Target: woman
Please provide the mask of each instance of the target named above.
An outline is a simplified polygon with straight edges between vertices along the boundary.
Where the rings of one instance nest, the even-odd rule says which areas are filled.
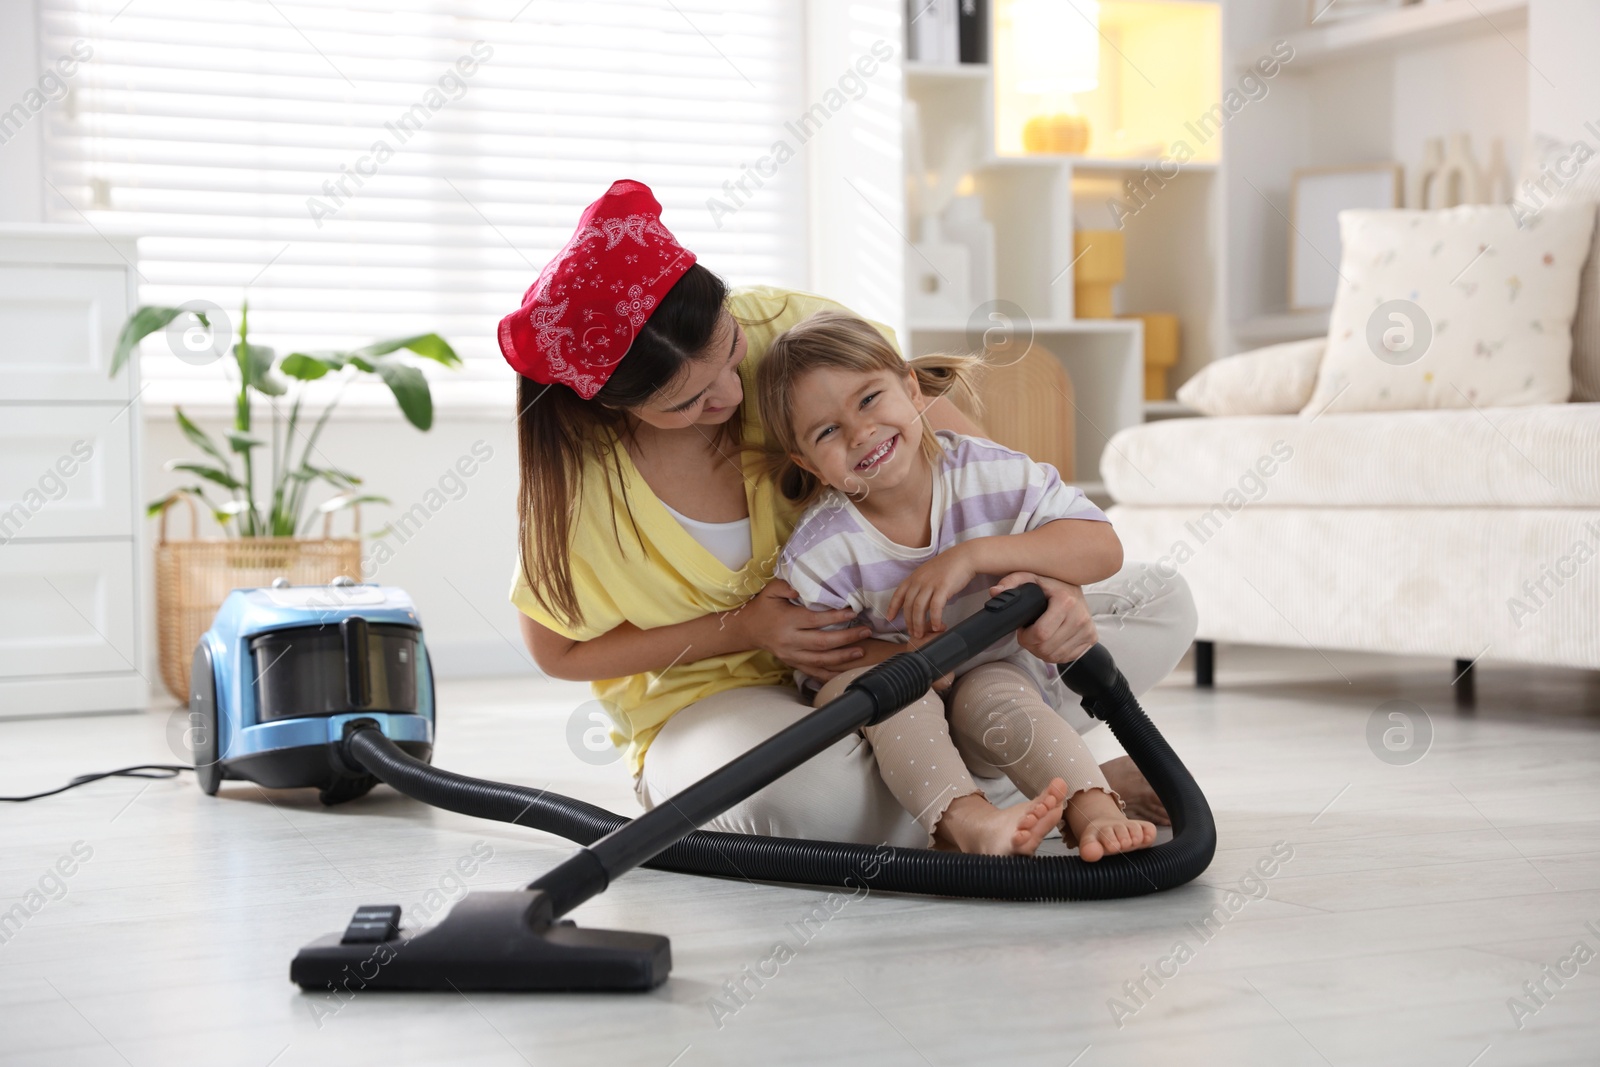
[[[810,294],[764,287],[730,291],[661,225],[659,204],[644,184],[620,180],[582,214],[577,231],[499,327],[500,348],[519,377],[520,553],[512,594],[526,643],[539,667],[552,677],[590,681],[616,721],[612,742],[625,746],[640,803],[650,808],[811,711],[792,684],[792,667],[825,679],[858,659],[866,628],[826,629],[852,621],[851,611],[814,612],[790,602],[795,590],[771,578],[776,557],[797,516],[762,470],[756,450],[766,442],[752,399],[754,369],[775,337],[815,311],[840,305]],[[1046,580],[1048,611],[1018,637],[1023,647],[1049,662],[1069,661],[1102,639],[1137,693],[1168,674],[1195,633],[1193,605],[1181,578],[1157,579],[1146,565],[1129,564],[1111,580],[1086,589]],[[852,735],[722,815],[709,828],[767,835],[920,846],[927,837],[889,794],[861,737]],[[1131,813],[1165,823],[1158,799],[1109,734],[1075,708],[1072,719]],[[925,413],[933,428],[980,435],[982,431],[945,400]],[[986,779],[980,783],[997,804],[1008,802],[1009,782]],[[1002,586],[1039,579],[1014,573]]]

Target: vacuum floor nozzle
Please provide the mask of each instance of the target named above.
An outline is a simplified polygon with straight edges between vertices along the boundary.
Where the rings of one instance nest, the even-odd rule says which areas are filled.
[[[328,990],[340,995],[371,989],[530,992],[579,991],[604,992],[649,991],[664,982],[671,970],[669,938],[655,934],[581,928],[568,921],[553,920],[548,899],[538,890],[469,893],[438,925],[408,936],[398,929],[398,907],[362,906],[343,935],[331,935],[303,947],[291,963],[291,980],[309,992]]]

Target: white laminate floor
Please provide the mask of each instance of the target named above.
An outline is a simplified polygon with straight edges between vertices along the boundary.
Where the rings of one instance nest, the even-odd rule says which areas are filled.
[[[0,942],[0,1061],[6,1064],[215,1065],[282,1067],[311,1064],[640,1065],[764,1064],[1355,1065],[1600,1064],[1600,675],[1480,666],[1474,713],[1454,707],[1448,662],[1221,648],[1217,691],[1196,692],[1181,672],[1145,698],[1147,708],[1204,787],[1216,812],[1221,848],[1199,881],[1156,897],[1085,904],[998,904],[875,894],[846,904],[803,941],[792,926],[823,902],[826,892],[635,871],[574,915],[581,924],[670,934],[675,968],[667,985],[648,995],[359,994],[347,1002],[299,993],[286,976],[298,945],[343,927],[355,905],[459,897],[458,859],[492,853],[466,884],[512,889],[553,865],[569,848],[549,836],[429,810],[387,791],[326,811],[310,792],[265,792],[238,782],[207,799],[191,781],[104,781],[35,803],[0,806],[0,912],[40,889],[44,903]],[[439,765],[577,795],[629,814],[637,811],[622,765],[588,766],[568,749],[565,727],[585,688],[525,679],[441,684]],[[172,758],[168,711],[139,715],[0,722],[0,793],[45,789],[83,771]],[[1406,766],[1380,760],[1367,740],[1371,714],[1388,700],[1412,701],[1432,726],[1426,756]],[[1206,934],[1196,928],[1273,848],[1290,857]],[[750,980],[782,941],[790,950],[770,978]]]

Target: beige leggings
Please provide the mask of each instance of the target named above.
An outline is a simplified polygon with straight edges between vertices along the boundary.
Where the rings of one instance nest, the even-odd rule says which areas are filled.
[[[1057,776],[1065,781],[1069,798],[1087,789],[1101,789],[1121,803],[1078,733],[1044,699],[1030,675],[1016,664],[1003,660],[978,665],[956,679],[948,692],[948,707],[933,690],[880,724],[862,728],[886,785],[901,805],[927,832],[931,843],[934,830],[948,805],[958,797],[984,792],[974,783],[973,771],[986,778],[1008,777],[1027,798],[1037,797]],[[838,695],[849,682],[868,668],[847,671],[826,684],[813,702],[818,708]],[[1062,832],[1072,842],[1063,821]]]

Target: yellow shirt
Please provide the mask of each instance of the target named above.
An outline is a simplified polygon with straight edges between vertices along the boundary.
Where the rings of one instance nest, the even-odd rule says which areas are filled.
[[[759,471],[754,454],[742,454],[752,542],[752,559],[740,570],[732,572],[687,532],[643,480],[624,447],[617,447],[623,486],[591,451],[584,458],[570,553],[573,583],[584,621],[576,630],[556,620],[535,599],[517,564],[510,600],[532,620],[572,640],[588,641],[627,621],[644,630],[674,624],[739,607],[771,580],[779,548],[787,539],[799,514]],[[672,664],[667,669],[592,682],[593,694],[606,704],[614,723],[610,740],[625,749],[631,774],[639,775],[648,746],[663,724],[681,708],[720,691],[736,687],[790,684],[792,671],[763,649]],[[777,335],[818,310],[844,308],[835,302],[809,293],[766,286],[733,289],[725,306],[743,325],[749,348],[738,369],[745,395],[739,415],[744,443],[760,446],[767,442],[755,406],[755,368]],[[894,344],[893,331],[879,323],[872,323]],[[612,505],[618,520],[613,530]]]

